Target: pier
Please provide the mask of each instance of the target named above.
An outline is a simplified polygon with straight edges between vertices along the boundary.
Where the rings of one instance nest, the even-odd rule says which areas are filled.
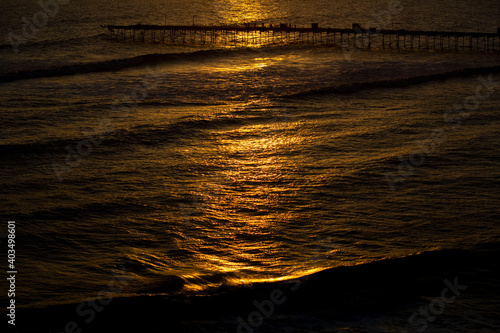
[[[371,28],[364,29],[358,24],[353,24],[351,29],[327,28],[320,28],[318,24],[313,23],[310,27],[299,27],[281,23],[276,25],[268,24],[246,24],[242,26],[167,25],[106,25],[100,26],[108,29],[112,38],[128,41],[177,45],[235,47],[283,45],[293,44],[330,46],[345,49],[382,49],[405,50],[450,51],[471,51],[498,52],[500,48],[500,27],[495,33],[432,31],[389,30],[385,29],[379,30]]]

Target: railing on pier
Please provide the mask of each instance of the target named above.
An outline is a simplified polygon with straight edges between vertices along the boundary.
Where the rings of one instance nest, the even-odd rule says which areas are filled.
[[[102,27],[108,28],[113,38],[125,40],[176,45],[207,45],[236,47],[276,45],[285,44],[304,44],[325,45],[348,49],[367,49],[371,48],[386,49],[408,50],[489,51],[496,52],[500,50],[500,30],[495,33],[484,33],[437,31],[382,30],[370,29],[362,29],[359,25],[353,24],[353,29],[321,28],[316,24],[309,28],[293,27],[287,24],[271,25],[247,24],[243,26],[205,26],[143,25],[107,25]]]

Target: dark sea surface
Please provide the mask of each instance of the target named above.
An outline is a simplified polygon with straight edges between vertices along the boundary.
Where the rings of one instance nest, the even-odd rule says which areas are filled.
[[[119,294],[122,303],[147,297],[189,297],[199,294],[210,299],[263,285],[290,287],[281,281],[300,278],[323,286],[338,273],[347,282],[342,292],[358,292],[360,274],[370,279],[374,272],[423,268],[382,288],[381,293],[395,294],[408,289],[418,289],[419,306],[432,300],[432,290],[418,287],[414,277],[421,273],[423,279],[442,274],[451,282],[459,271],[458,281],[483,274],[486,280],[469,279],[471,294],[454,303],[449,318],[429,324],[428,332],[494,332],[500,330],[498,292],[493,273],[500,247],[500,114],[499,53],[362,51],[347,58],[342,50],[321,46],[287,45],[217,48],[147,44],[113,41],[100,24],[228,24],[289,22],[305,27],[316,21],[322,26],[347,28],[354,22],[373,22],[389,3],[385,1],[176,1],[70,1],[14,53],[8,34],[22,34],[23,16],[30,19],[41,9],[37,1],[1,1],[0,44],[0,165],[1,221],[15,220],[17,229],[18,303],[22,309],[45,308],[60,304],[76,304],[95,297],[118,271],[128,284]],[[400,1],[403,12],[392,16],[387,28],[494,32],[500,24],[499,1],[428,1]],[[416,308],[397,298],[391,304],[401,304],[399,310],[376,318],[364,316],[326,323],[323,315],[301,314],[293,320],[274,318],[261,327],[264,332],[290,332],[299,326],[305,332],[329,332],[370,329],[380,332],[416,331],[407,319]],[[236,332],[238,321],[229,315],[223,330],[210,323],[182,329],[188,332]],[[331,331],[302,326],[301,315],[323,327],[333,327]],[[325,292],[319,286],[308,294],[309,301]],[[362,306],[378,309],[380,296]],[[448,264],[456,268],[435,272]],[[471,316],[470,308],[482,315]]]

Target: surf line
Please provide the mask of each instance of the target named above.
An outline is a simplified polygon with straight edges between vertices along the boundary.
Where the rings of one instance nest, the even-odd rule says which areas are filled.
[[[64,326],[64,330],[59,333],[79,333],[83,332],[82,328],[85,324],[89,325],[96,319],[97,315],[103,311],[112,301],[116,296],[123,292],[124,288],[128,286],[131,281],[135,279],[134,277],[127,274],[126,270],[123,267],[121,271],[113,271],[113,278],[108,283],[107,287],[98,292],[95,299],[80,303],[76,309],[76,313],[83,318],[84,323],[80,324],[75,321],[68,321]]]
[[[269,293],[269,298],[260,302],[254,299],[253,304],[257,310],[249,313],[246,321],[240,316],[235,319],[238,321],[237,333],[253,333],[254,329],[262,325],[265,318],[269,318],[274,312],[277,305],[280,305],[286,302],[287,298],[284,291],[280,289],[274,289]],[[326,238],[322,238],[318,241],[322,244],[316,249],[318,250],[320,246],[331,251],[331,249],[340,247],[340,244],[331,242],[331,237],[327,237],[327,242],[323,241]],[[294,292],[298,290],[302,284],[302,281],[306,279],[306,276],[302,276],[295,280],[295,284],[289,288],[289,292]],[[303,261],[308,264],[318,262],[319,259],[326,259],[326,256],[318,251],[318,254]],[[325,244],[330,244],[330,246],[326,246]]]

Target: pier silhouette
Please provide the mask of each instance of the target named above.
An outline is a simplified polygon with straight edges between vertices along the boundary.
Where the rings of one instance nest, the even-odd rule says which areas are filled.
[[[394,30],[369,28],[365,29],[358,24],[353,23],[352,28],[321,28],[316,22],[309,27],[299,27],[282,23],[277,25],[267,24],[247,24],[239,26],[170,25],[104,25],[100,26],[108,29],[112,38],[139,42],[156,43],[175,45],[205,45],[241,47],[249,46],[284,45],[290,44],[321,45],[352,49],[368,49],[372,48],[383,49],[408,50],[477,51],[496,52],[500,51],[500,28],[494,33],[409,30],[402,29]]]

